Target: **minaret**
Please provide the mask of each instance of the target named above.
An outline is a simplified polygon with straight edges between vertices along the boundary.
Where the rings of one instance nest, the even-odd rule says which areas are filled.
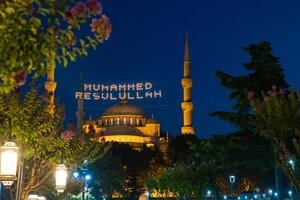
[[[77,113],[76,111],[77,121],[77,130],[81,131],[83,126],[84,120],[84,116],[85,114],[83,108],[83,99],[78,98],[77,100],[78,104]],[[80,92],[84,92],[83,89],[83,76],[81,72],[80,74]]]
[[[195,134],[194,127],[193,129],[192,122],[192,118],[193,104],[191,100],[191,93],[192,83],[190,67],[190,55],[189,48],[188,33],[186,33],[185,53],[184,60],[184,77],[181,82],[183,90],[183,103],[182,101],[181,106],[183,113],[183,126],[181,129],[182,135],[193,134]]]
[[[52,63],[48,66],[47,77],[47,81],[46,81],[44,86],[47,92],[48,98],[48,105],[47,110],[50,114],[54,114],[55,110],[55,98],[54,93],[57,85],[54,79],[55,77],[55,68],[52,62],[55,62],[51,60],[50,63]]]

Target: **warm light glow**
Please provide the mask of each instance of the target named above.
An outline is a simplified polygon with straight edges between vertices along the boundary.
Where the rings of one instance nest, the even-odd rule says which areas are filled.
[[[35,195],[36,194],[31,194],[28,196],[28,200],[45,200],[47,199],[43,196]]]
[[[18,148],[14,142],[6,142],[1,148],[1,153],[0,158],[1,156],[0,163],[1,167],[0,168],[0,172],[1,180],[5,182],[6,183],[14,183],[11,181],[16,180],[17,165],[18,159]]]
[[[39,200],[39,196],[34,194],[30,194],[28,197],[28,200]]]
[[[65,165],[61,164],[56,168],[56,188],[58,192],[63,192],[66,186],[67,178],[67,169]]]

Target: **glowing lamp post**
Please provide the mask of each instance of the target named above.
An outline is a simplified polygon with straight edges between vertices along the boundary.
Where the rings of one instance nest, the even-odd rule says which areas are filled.
[[[62,164],[61,164],[57,166],[55,175],[56,177],[56,190],[61,193],[62,192],[65,190],[67,181],[67,176],[68,174],[66,166]]]
[[[16,179],[17,181],[17,177],[16,175],[17,171],[18,155],[18,148],[14,142],[7,142],[1,147],[0,154],[0,177],[3,184],[3,185],[7,186],[11,186]]]
[[[233,192],[233,186],[236,181],[236,176],[234,175],[230,175],[229,177],[230,187],[231,197],[235,196],[234,195]]]
[[[36,194],[31,194],[29,195],[27,200],[45,200],[47,199],[43,196],[35,195]]]

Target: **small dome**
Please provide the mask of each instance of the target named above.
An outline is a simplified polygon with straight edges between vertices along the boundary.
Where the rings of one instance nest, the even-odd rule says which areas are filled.
[[[150,119],[149,117],[146,122],[146,124],[159,124],[158,120],[155,119],[153,113]]]
[[[139,136],[143,137],[144,136],[142,132],[135,128],[127,127],[123,126],[119,126],[121,127],[112,127],[104,131],[104,136],[113,135],[128,135]]]
[[[121,103],[117,104],[116,104],[112,106],[107,109],[106,110],[102,115],[103,116],[120,115],[134,115],[145,116],[145,112],[139,107],[132,104],[129,104],[127,100],[122,100]]]
[[[157,120],[154,118],[149,118],[148,120],[147,118],[146,124],[159,124]]]
[[[83,124],[88,125],[96,125],[96,122],[93,120],[90,119],[88,120]]]

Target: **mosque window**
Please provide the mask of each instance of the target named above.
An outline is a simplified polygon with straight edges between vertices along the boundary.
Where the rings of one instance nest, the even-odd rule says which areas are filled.
[[[120,118],[117,118],[116,120],[116,124],[119,125],[120,125]]]
[[[110,124],[113,125],[113,118],[110,119]]]
[[[136,118],[136,124],[139,125],[139,120],[140,119]]]
[[[108,119],[105,119],[105,124],[107,127],[108,123]]]
[[[123,118],[123,123],[125,126],[127,122],[126,118]]]
[[[133,122],[133,118],[130,118],[130,123],[132,126]]]

